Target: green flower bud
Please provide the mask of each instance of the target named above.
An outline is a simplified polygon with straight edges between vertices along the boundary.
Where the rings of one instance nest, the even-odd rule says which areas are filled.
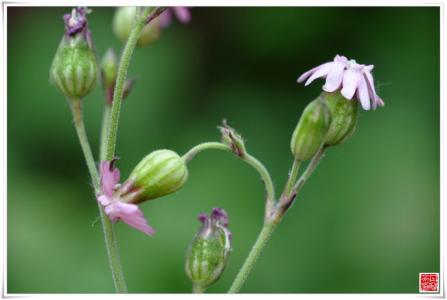
[[[55,84],[60,91],[68,97],[81,98],[87,95],[94,87],[96,81],[97,67],[97,63],[90,32],[88,28],[86,14],[88,11],[84,8],[73,9],[72,14],[65,14],[64,19],[66,30],[55,55],[50,71],[50,81]]]
[[[331,118],[329,109],[325,103],[318,98],[310,103],[308,105],[303,112],[301,117],[293,133],[291,141],[291,149],[296,159],[302,161],[310,159],[314,156],[324,143],[331,124]]]
[[[103,85],[106,87],[114,86],[116,80],[117,74],[118,65],[117,58],[115,52],[113,48],[109,48],[103,57],[101,63],[101,70]]]
[[[202,225],[199,231],[194,238],[189,247],[186,255],[185,270],[187,275],[193,283],[196,290],[204,290],[219,279],[226,267],[231,248],[231,243],[232,235],[228,228],[228,216],[225,210],[221,208],[214,208],[210,216],[201,213],[198,218]]]
[[[101,74],[102,84],[106,97],[107,103],[111,104],[113,101],[113,96],[117,73],[118,66],[117,65],[117,58],[113,48],[109,48],[103,57],[101,63]]]
[[[136,19],[138,7],[126,6],[128,7],[120,7],[116,10],[113,21],[113,30],[115,34],[122,42],[126,42],[130,34],[133,24]],[[158,38],[160,34],[159,22],[158,18],[153,20],[143,28],[139,39],[136,46],[144,46],[150,44]]]
[[[157,150],[147,155],[134,169],[131,173],[128,180],[124,184],[121,190],[122,197],[127,202],[138,203],[170,194],[180,189],[184,184],[187,179],[188,175],[186,164],[183,158],[173,151],[169,150]]]
[[[240,157],[242,157],[246,154],[246,150],[245,146],[244,141],[241,135],[234,130],[234,129],[227,125],[226,120],[223,120],[223,125],[219,127],[222,136],[221,137],[222,142],[232,149],[233,153]]]
[[[325,146],[332,146],[340,144],[346,141],[352,136],[356,129],[358,105],[357,101],[348,100],[338,92],[329,93],[323,92],[319,97],[328,105],[331,115],[331,124],[326,139]]]

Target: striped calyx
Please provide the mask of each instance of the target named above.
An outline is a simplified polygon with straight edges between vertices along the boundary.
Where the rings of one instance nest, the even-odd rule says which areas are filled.
[[[130,6],[126,6],[117,8],[114,16],[113,23],[113,30],[115,34],[121,42],[126,42],[129,36],[132,29],[133,24],[141,8]],[[156,18],[144,27],[139,38],[137,42],[137,46],[144,46],[150,44],[158,38],[160,34],[160,28],[158,18]]]
[[[184,159],[179,156],[176,152],[169,150],[156,150],[147,155],[134,169],[131,173],[128,180],[122,185],[122,197],[126,202],[139,203],[148,200],[157,198],[174,192],[180,189],[184,184],[188,176],[188,171]]]
[[[320,99],[318,98],[309,104],[304,110],[300,119],[292,135],[291,144],[291,150],[297,160],[305,161],[313,157],[324,143],[330,127],[331,118],[328,106]]]
[[[231,233],[228,228],[228,216],[225,210],[221,208],[214,208],[210,216],[206,214],[200,214],[198,218],[202,225],[199,231],[194,238],[187,251],[186,257],[185,268],[186,273],[194,285],[205,289],[219,279],[223,272],[226,266],[231,248]]]
[[[87,95],[93,88],[96,82],[97,70],[97,65],[96,58],[92,43],[90,31],[89,32],[86,16],[86,9],[82,8],[73,9],[72,13],[64,16],[66,30],[54,57],[50,72],[50,79],[62,93],[69,97],[81,98]]]
[[[324,91],[319,98],[323,100],[329,108],[331,116],[331,124],[326,139],[325,146],[334,146],[343,143],[351,137],[355,131],[358,117],[357,110],[358,112],[358,105],[357,101],[351,101],[347,100],[338,92],[329,93]]]

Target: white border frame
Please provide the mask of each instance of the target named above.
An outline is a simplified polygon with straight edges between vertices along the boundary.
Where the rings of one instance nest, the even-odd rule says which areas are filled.
[[[440,259],[439,294],[307,294],[239,294],[230,296],[238,298],[246,297],[259,299],[273,296],[285,299],[306,298],[324,298],[328,297],[338,299],[369,299],[378,297],[388,299],[421,297],[426,298],[445,298],[445,241],[446,225],[445,218],[446,214],[447,164],[445,155],[447,151],[447,130],[446,78],[445,42],[446,36],[446,29],[445,0],[429,2],[394,0],[359,1],[349,0],[336,1],[326,0],[255,0],[216,0],[212,1],[200,0],[180,0],[162,1],[151,1],[151,5],[164,6],[193,6],[197,7],[204,6],[265,6],[269,7],[294,6],[307,7],[312,6],[329,6],[333,7],[346,6],[389,6],[428,6],[440,8],[440,121],[441,130],[440,135],[440,240]],[[92,6],[148,5],[147,1],[141,0],[132,0],[128,1],[112,0],[107,1],[93,0],[88,1],[82,0],[77,1],[67,0],[62,4],[56,0],[26,1],[10,0],[12,1],[2,1],[2,12],[0,19],[2,25],[1,38],[2,43],[1,52],[3,79],[0,83],[0,89],[3,100],[0,122],[0,139],[2,143],[0,150],[0,182],[2,203],[1,207],[3,219],[3,230],[1,230],[1,237],[4,247],[0,247],[0,252],[3,262],[3,266],[1,294],[2,298],[14,298],[31,297],[39,299],[68,299],[81,297],[85,298],[106,299],[110,297],[147,299],[148,295],[152,298],[163,299],[175,297],[180,297],[191,300],[197,296],[193,294],[128,294],[124,295],[106,294],[13,294],[7,293],[7,284],[6,271],[7,263],[6,250],[7,223],[6,219],[7,205],[7,125],[7,53],[6,49],[7,39],[7,8],[11,6],[75,6],[84,5]],[[228,297],[224,294],[206,294],[199,297],[210,297],[215,298]]]

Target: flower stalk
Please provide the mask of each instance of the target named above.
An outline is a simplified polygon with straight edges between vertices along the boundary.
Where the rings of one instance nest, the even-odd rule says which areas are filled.
[[[104,211],[99,202],[98,205],[100,215],[109,263],[112,273],[115,289],[117,293],[123,293],[127,292],[127,288],[120,260],[119,252],[116,237],[110,219],[106,216]],[[87,136],[83,119],[82,108],[82,100],[78,98],[70,98],[69,102],[73,117],[75,127],[87,165],[95,192],[95,193],[99,193],[99,184],[100,180],[99,176]]]
[[[298,192],[313,172],[323,156],[324,148],[321,148],[314,156],[299,179],[295,182],[297,176],[300,163],[299,161],[295,159],[290,173],[289,174],[289,178],[283,193],[279,201],[274,205],[273,212],[265,219],[264,224],[260,232],[256,241],[229,289],[227,293],[235,293],[239,292],[249,275],[255,264],[279,223],[280,223],[286,212],[291,206]]]
[[[273,182],[269,173],[265,166],[257,159],[251,155],[246,153],[240,158],[255,169],[259,174],[265,186],[266,194],[266,201],[269,205],[273,205],[275,197],[275,194]],[[219,142],[207,142],[196,145],[192,148],[185,154],[183,156],[186,162],[190,161],[199,153],[205,150],[210,150],[212,149],[217,150],[221,150],[229,152],[233,152],[233,149],[229,146],[223,143]]]
[[[128,70],[133,53],[141,33],[145,25],[150,21],[147,20],[153,20],[152,14],[156,14],[157,16],[161,13],[159,8],[144,7],[142,13],[136,20],[123,50],[118,69],[114,92],[109,125],[107,142],[106,153],[106,160],[111,160],[115,157],[115,152],[119,119],[121,104],[124,92],[124,87],[126,80]]]

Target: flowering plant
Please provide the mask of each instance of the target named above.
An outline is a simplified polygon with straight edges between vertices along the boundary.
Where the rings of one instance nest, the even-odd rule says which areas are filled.
[[[188,165],[197,154],[205,150],[215,149],[232,153],[240,160],[253,167],[259,174],[265,186],[266,197],[265,201],[264,224],[252,249],[229,289],[230,294],[239,292],[263,249],[328,149],[349,140],[355,131],[358,119],[358,104],[366,111],[384,105],[383,100],[377,95],[372,74],[373,66],[360,64],[337,54],[333,61],[318,66],[302,74],[297,80],[308,85],[318,78],[324,77],[326,81],[320,95],[305,108],[292,135],[290,144],[293,161],[286,184],[280,196],[276,197],[273,181],[266,167],[250,153],[242,135],[224,121],[220,129],[221,141],[199,143],[182,155],[167,149],[152,151],[139,162],[121,185],[120,172],[116,165],[115,149],[122,101],[131,91],[135,81],[126,77],[134,48],[156,42],[163,27],[168,26],[174,14],[183,23],[190,22],[190,9],[183,7],[170,8],[158,7],[126,7],[117,9],[113,25],[116,36],[125,42],[118,64],[114,50],[108,50],[100,64],[97,63],[93,39],[90,32],[87,17],[90,11],[85,8],[76,8],[64,16],[65,31],[51,66],[50,79],[68,100],[73,115],[74,123],[94,187],[115,287],[117,292],[127,292],[127,287],[122,268],[113,224],[121,221],[151,237],[156,231],[150,226],[139,206],[150,200],[155,200],[179,190],[186,184],[189,174]],[[228,262],[231,251],[232,235],[230,230],[228,213],[222,208],[214,208],[210,215],[200,213],[199,220],[202,224],[187,250],[185,270],[192,283],[194,292],[203,292],[220,278]],[[83,99],[94,87],[97,78],[100,73],[105,98],[99,165],[94,159],[83,123],[82,105]],[[299,178],[300,165],[307,162],[309,162]]]

